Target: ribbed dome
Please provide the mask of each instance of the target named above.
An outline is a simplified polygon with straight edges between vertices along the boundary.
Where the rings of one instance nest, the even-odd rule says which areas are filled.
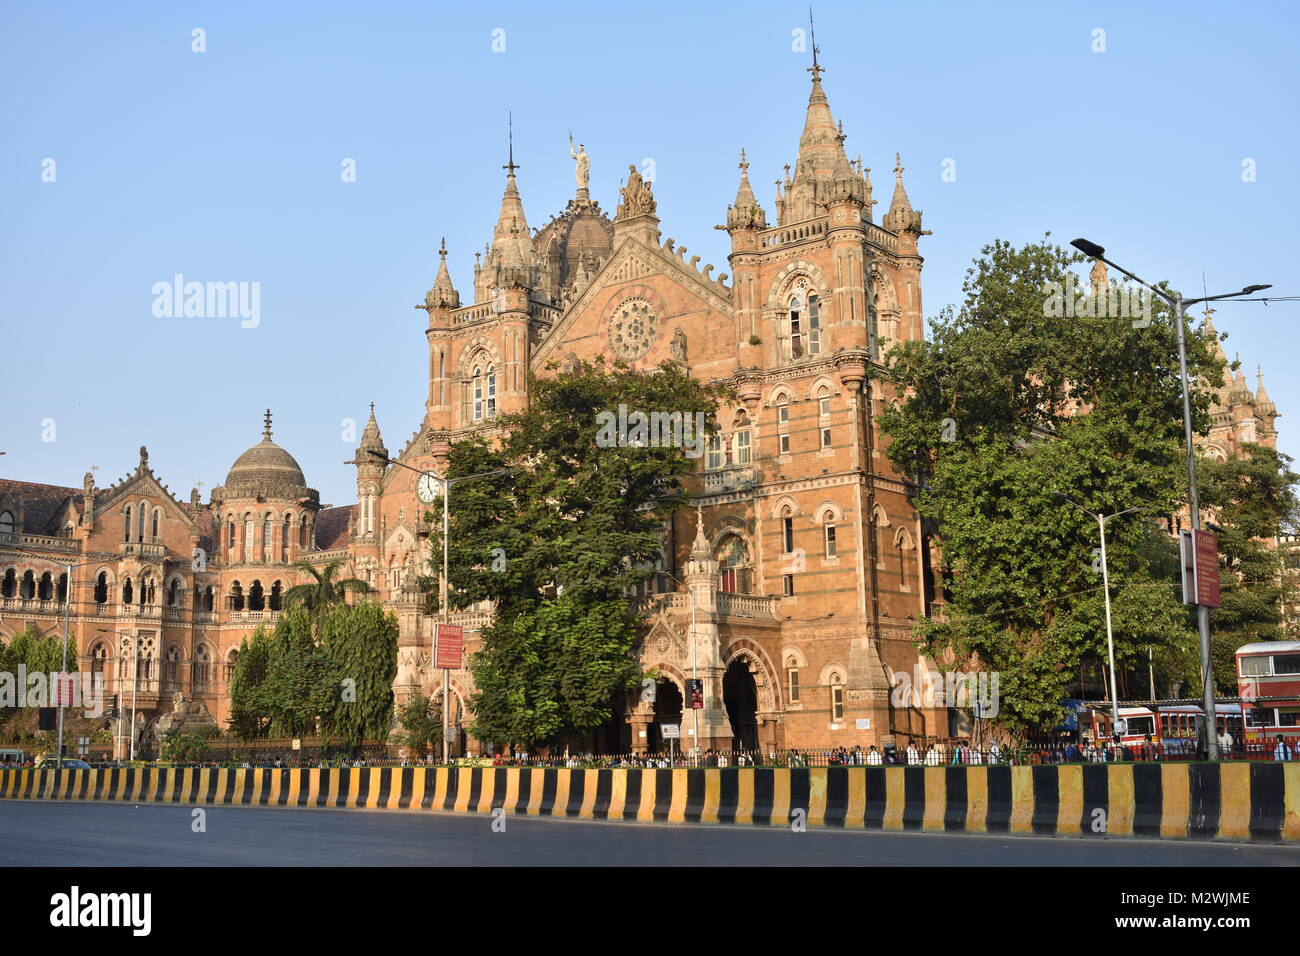
[[[262,442],[250,448],[240,455],[231,468],[224,483],[228,486],[253,482],[275,482],[305,487],[305,476],[293,456],[268,438],[264,438]]]

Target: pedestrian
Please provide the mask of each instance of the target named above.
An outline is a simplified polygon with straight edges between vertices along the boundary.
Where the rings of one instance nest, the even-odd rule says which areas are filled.
[[[1223,726],[1218,735],[1218,741],[1220,752],[1225,755],[1231,753],[1233,748],[1233,739],[1226,726]]]
[[[1290,761],[1295,759],[1292,749],[1285,739],[1283,735],[1279,734],[1276,737],[1276,746],[1273,755],[1273,759],[1279,761]]]
[[[963,743],[961,740],[957,740],[953,750],[953,755],[950,764],[954,766],[961,764],[963,761]]]
[[[1001,748],[997,742],[993,740],[988,749],[988,763],[993,764],[997,764],[1001,762]]]
[[[866,758],[868,766],[878,766],[883,764],[883,760],[882,756],[875,745],[873,743],[869,748]]]
[[[924,756],[924,762],[926,766],[939,766],[941,762],[940,754],[932,741],[927,746]]]
[[[909,740],[906,751],[908,766],[915,766],[920,765],[920,754],[917,749],[914,741]]]

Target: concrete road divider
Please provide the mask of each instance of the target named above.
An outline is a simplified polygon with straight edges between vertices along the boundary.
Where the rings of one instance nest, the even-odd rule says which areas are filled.
[[[146,802],[211,805],[449,811],[488,814],[498,807],[512,814],[622,821],[787,826],[800,819],[809,827],[896,831],[997,833],[1085,837],[1134,837],[1300,843],[1300,763],[1140,763],[1026,766],[763,768],[687,769],[439,768],[273,769],[152,768],[0,771],[0,799]]]

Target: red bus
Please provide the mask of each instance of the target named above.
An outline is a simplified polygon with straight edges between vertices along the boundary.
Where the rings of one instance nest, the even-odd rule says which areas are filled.
[[[1272,745],[1281,734],[1294,752],[1300,742],[1300,641],[1247,643],[1236,651],[1238,694],[1242,698],[1245,715],[1245,738],[1248,743]]]
[[[1144,743],[1147,735],[1151,735],[1154,742],[1162,744],[1166,756],[1191,755],[1195,752],[1197,740],[1197,718],[1203,711],[1198,705],[1159,705],[1154,713],[1149,707],[1119,707],[1119,716],[1126,726],[1121,738],[1122,744],[1127,747]],[[1099,745],[1113,739],[1111,711],[1103,707],[1082,714],[1088,726],[1084,732],[1084,737]],[[1226,729],[1236,742],[1243,740],[1243,714],[1241,704],[1216,703],[1216,733]]]

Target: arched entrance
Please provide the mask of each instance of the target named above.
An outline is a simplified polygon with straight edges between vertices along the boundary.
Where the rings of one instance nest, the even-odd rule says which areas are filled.
[[[651,754],[667,750],[668,746],[660,731],[661,724],[681,724],[683,713],[683,698],[680,688],[672,681],[661,678],[656,687],[656,694],[654,706],[654,722],[648,727],[647,748]]]
[[[724,704],[732,730],[734,749],[758,750],[757,688],[748,660],[741,657],[732,660],[725,672],[723,682],[723,692]]]

